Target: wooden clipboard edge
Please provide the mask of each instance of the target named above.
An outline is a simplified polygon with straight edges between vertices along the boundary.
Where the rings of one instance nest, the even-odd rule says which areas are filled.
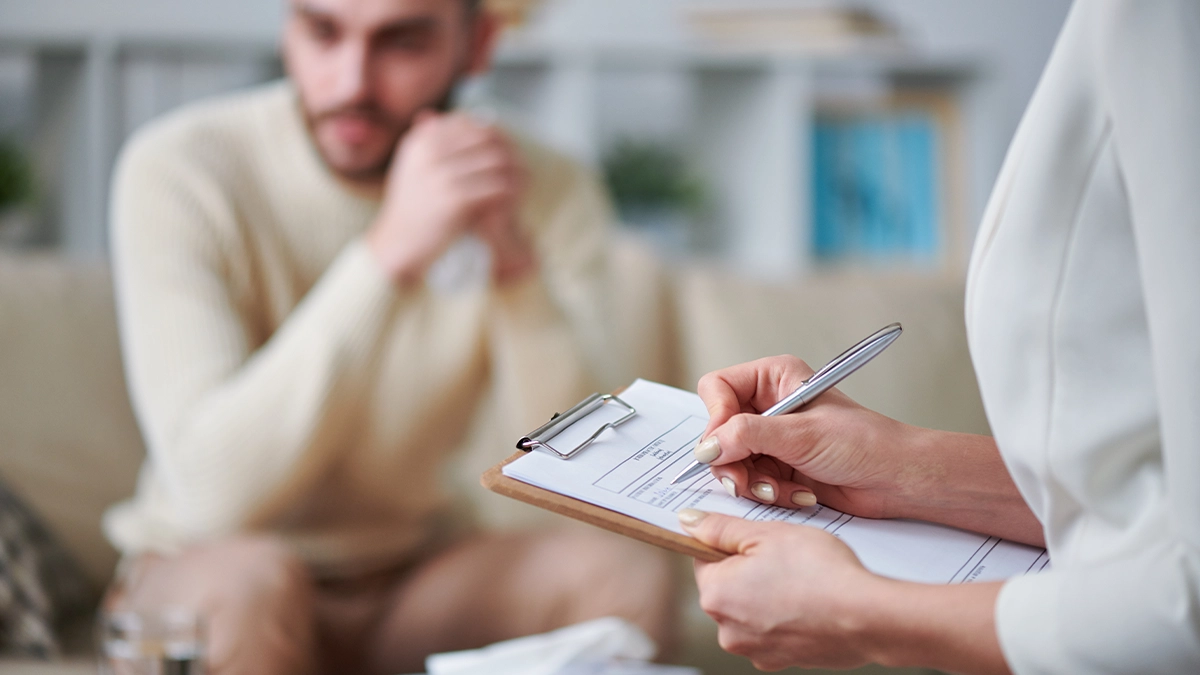
[[[531,485],[504,475],[503,467],[525,455],[524,450],[518,452],[485,472],[481,477],[481,485],[491,491],[604,529],[708,562],[717,562],[726,558],[728,554],[708,546],[691,537],[674,532],[617,512]]]

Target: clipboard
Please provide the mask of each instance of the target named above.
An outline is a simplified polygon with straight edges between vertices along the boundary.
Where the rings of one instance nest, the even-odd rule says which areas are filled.
[[[725,559],[728,554],[706,545],[691,537],[661,528],[629,516],[511,478],[503,474],[503,467],[537,448],[550,453],[563,461],[568,461],[589,445],[606,430],[617,426],[637,414],[635,409],[618,398],[619,391],[613,394],[593,394],[566,412],[552,417],[550,421],[519,440],[517,444],[518,451],[497,465],[487,470],[481,477],[482,486],[493,492],[626,536],[707,562],[715,562]],[[627,410],[626,414],[617,420],[600,425],[582,444],[570,449],[555,448],[550,443],[554,436],[577,423],[601,406],[611,404],[621,406]]]

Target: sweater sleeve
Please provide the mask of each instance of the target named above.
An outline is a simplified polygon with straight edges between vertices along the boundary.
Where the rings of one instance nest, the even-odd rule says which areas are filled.
[[[185,541],[228,533],[260,519],[284,493],[304,488],[320,473],[360,410],[356,403],[370,376],[384,329],[394,315],[415,300],[394,290],[361,239],[350,242],[284,322],[264,340],[260,309],[235,293],[233,280],[251,274],[245,247],[239,244],[233,203],[217,176],[237,174],[205,166],[203,153],[181,151],[180,145],[154,134],[135,138],[123,153],[114,178],[112,213],[112,251],[121,336],[130,392],[150,453],[150,462],[164,485],[172,513],[162,514]]]
[[[1134,555],[1102,563],[1080,564],[1010,581],[1002,591],[997,607],[998,631],[1015,673],[1200,673],[1200,353],[1195,344],[1200,331],[1200,263],[1200,46],[1200,4],[1190,0],[1112,0],[1093,12],[1091,28],[1100,95],[1111,115],[1112,134],[1130,206],[1150,335],[1166,496],[1150,531]],[[1079,536],[1105,536],[1101,533],[1083,533]]]
[[[494,376],[504,418],[512,423],[505,436],[513,438],[546,421],[550,415],[575,404],[582,397],[596,391],[608,391],[628,382],[632,374],[621,352],[614,347],[611,296],[604,287],[609,274],[609,230],[613,215],[603,188],[591,173],[562,159],[551,158],[539,169],[545,181],[532,197],[533,205],[524,219],[534,232],[539,262],[539,273],[506,287],[495,289],[489,326],[489,340]]]

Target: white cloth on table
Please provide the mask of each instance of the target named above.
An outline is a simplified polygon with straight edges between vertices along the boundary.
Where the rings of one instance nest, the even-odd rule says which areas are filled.
[[[429,675],[699,675],[699,671],[691,668],[659,665],[648,663],[657,653],[657,646],[641,629],[629,622],[615,617],[605,617],[570,626],[550,632],[501,642],[479,649],[431,655],[425,663]]]

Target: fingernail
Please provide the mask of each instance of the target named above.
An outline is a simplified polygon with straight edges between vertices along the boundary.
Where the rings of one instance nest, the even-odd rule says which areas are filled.
[[[720,448],[718,440],[715,436],[709,436],[699,443],[694,450],[694,456],[697,461],[707,464],[715,460],[720,454]]]
[[[775,502],[775,489],[770,483],[760,482],[751,486],[751,492],[762,501],[767,502]]]
[[[720,482],[729,495],[733,497],[737,497],[736,490],[736,485],[732,479],[728,477],[721,477]]]
[[[792,493],[790,500],[795,505],[803,507],[813,506],[817,503],[817,499],[813,493],[805,491],[797,491]]]
[[[685,508],[678,512],[678,517],[682,525],[692,527],[697,525],[707,516],[706,512],[695,509]]]

